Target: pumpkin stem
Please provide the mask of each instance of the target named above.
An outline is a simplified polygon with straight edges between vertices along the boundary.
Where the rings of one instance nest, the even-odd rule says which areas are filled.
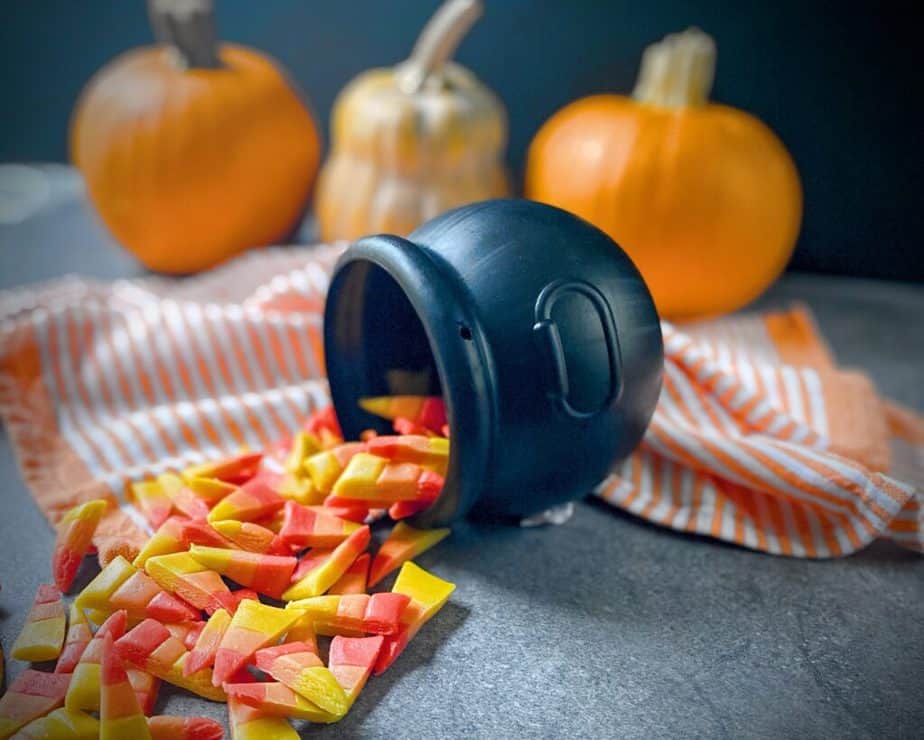
[[[632,97],[641,102],[671,108],[700,105],[707,102],[713,84],[716,55],[716,47],[713,38],[694,26],[680,33],[668,35],[661,41],[646,48],[642,58],[638,79]]]
[[[481,0],[447,0],[430,19],[419,36],[408,60],[403,64],[399,77],[401,89],[405,92],[411,94],[418,92],[432,74],[445,64],[455,51],[462,39],[484,10]]]
[[[148,12],[154,35],[158,42],[168,46],[173,51],[184,68],[218,68],[222,66],[218,53],[218,44],[216,27],[212,10],[212,0],[147,0]]]

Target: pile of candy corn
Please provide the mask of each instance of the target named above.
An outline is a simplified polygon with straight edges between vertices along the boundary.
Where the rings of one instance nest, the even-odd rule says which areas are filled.
[[[80,504],[60,519],[52,561],[53,585],[40,585],[30,612],[10,654],[19,661],[56,661],[53,673],[30,668],[19,674],[0,701],[0,738],[153,738],[203,740],[222,737],[222,725],[204,717],[150,716],[162,681],[210,700],[227,702],[233,739],[262,740],[299,737],[288,720],[334,723],[346,715],[370,676],[387,670],[422,626],[444,605],[455,587],[410,561],[448,535],[449,529],[418,530],[398,520],[372,557],[367,551],[376,521],[403,519],[426,508],[439,496],[448,464],[449,443],[445,409],[440,398],[403,396],[361,400],[364,409],[392,421],[397,434],[381,436],[366,431],[359,442],[345,442],[331,407],[313,415],[295,436],[262,452],[248,452],[130,485],[130,498],[152,526],[153,534],[132,562],[121,556],[111,559],[67,607],[64,600],[92,546],[93,534],[108,505],[100,499]],[[400,567],[391,591],[367,592]]]

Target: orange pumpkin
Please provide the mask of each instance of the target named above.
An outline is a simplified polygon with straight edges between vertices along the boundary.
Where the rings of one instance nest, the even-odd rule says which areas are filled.
[[[634,96],[599,95],[571,103],[548,120],[533,140],[528,155],[525,190],[528,197],[565,208],[601,227],[628,252],[648,283],[660,312],[666,317],[685,318],[724,313],[741,307],[760,294],[781,273],[791,255],[799,229],[802,205],[801,186],[795,166],[780,140],[758,119],[738,109],[707,102],[714,72],[715,48],[711,38],[695,28],[670,37],[646,50]]]
[[[298,223],[318,168],[320,141],[313,118],[276,64],[262,53],[240,46],[216,43],[210,0],[149,0],[151,17],[161,45],[131,50],[108,64],[94,76],[81,96],[71,122],[71,158],[84,175],[90,199],[114,236],[149,268],[170,273],[185,273],[205,269],[249,247],[271,244],[285,238]]]

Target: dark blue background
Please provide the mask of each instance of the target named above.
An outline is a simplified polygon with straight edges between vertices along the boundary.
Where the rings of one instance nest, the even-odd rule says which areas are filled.
[[[569,100],[589,93],[631,90],[642,48],[667,33],[696,23],[715,37],[720,48],[714,98],[751,111],[767,122],[790,148],[803,178],[806,206],[803,230],[793,266],[797,268],[924,280],[924,182],[920,140],[924,128],[919,101],[922,81],[911,54],[917,43],[910,5],[894,3],[744,2],[649,0],[645,2],[576,0],[487,0],[488,11],[461,47],[458,57],[504,98],[512,124],[509,159],[519,179],[528,142],[544,119]],[[4,73],[3,113],[0,117],[0,160],[66,160],[66,122],[79,90],[96,69],[120,51],[152,40],[142,0],[37,0],[8,2],[0,28],[0,68]],[[216,0],[221,36],[268,51],[286,66],[308,94],[325,127],[334,95],[348,80],[368,67],[395,63],[406,56],[421,25],[438,5],[437,0]]]

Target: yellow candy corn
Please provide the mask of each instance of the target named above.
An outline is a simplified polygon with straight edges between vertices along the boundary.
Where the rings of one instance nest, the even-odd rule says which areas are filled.
[[[66,632],[66,619],[64,606],[58,586],[44,584],[39,586],[32,606],[22,630],[14,643],[11,653],[12,657],[18,660],[37,662],[56,659],[61,652]]]

